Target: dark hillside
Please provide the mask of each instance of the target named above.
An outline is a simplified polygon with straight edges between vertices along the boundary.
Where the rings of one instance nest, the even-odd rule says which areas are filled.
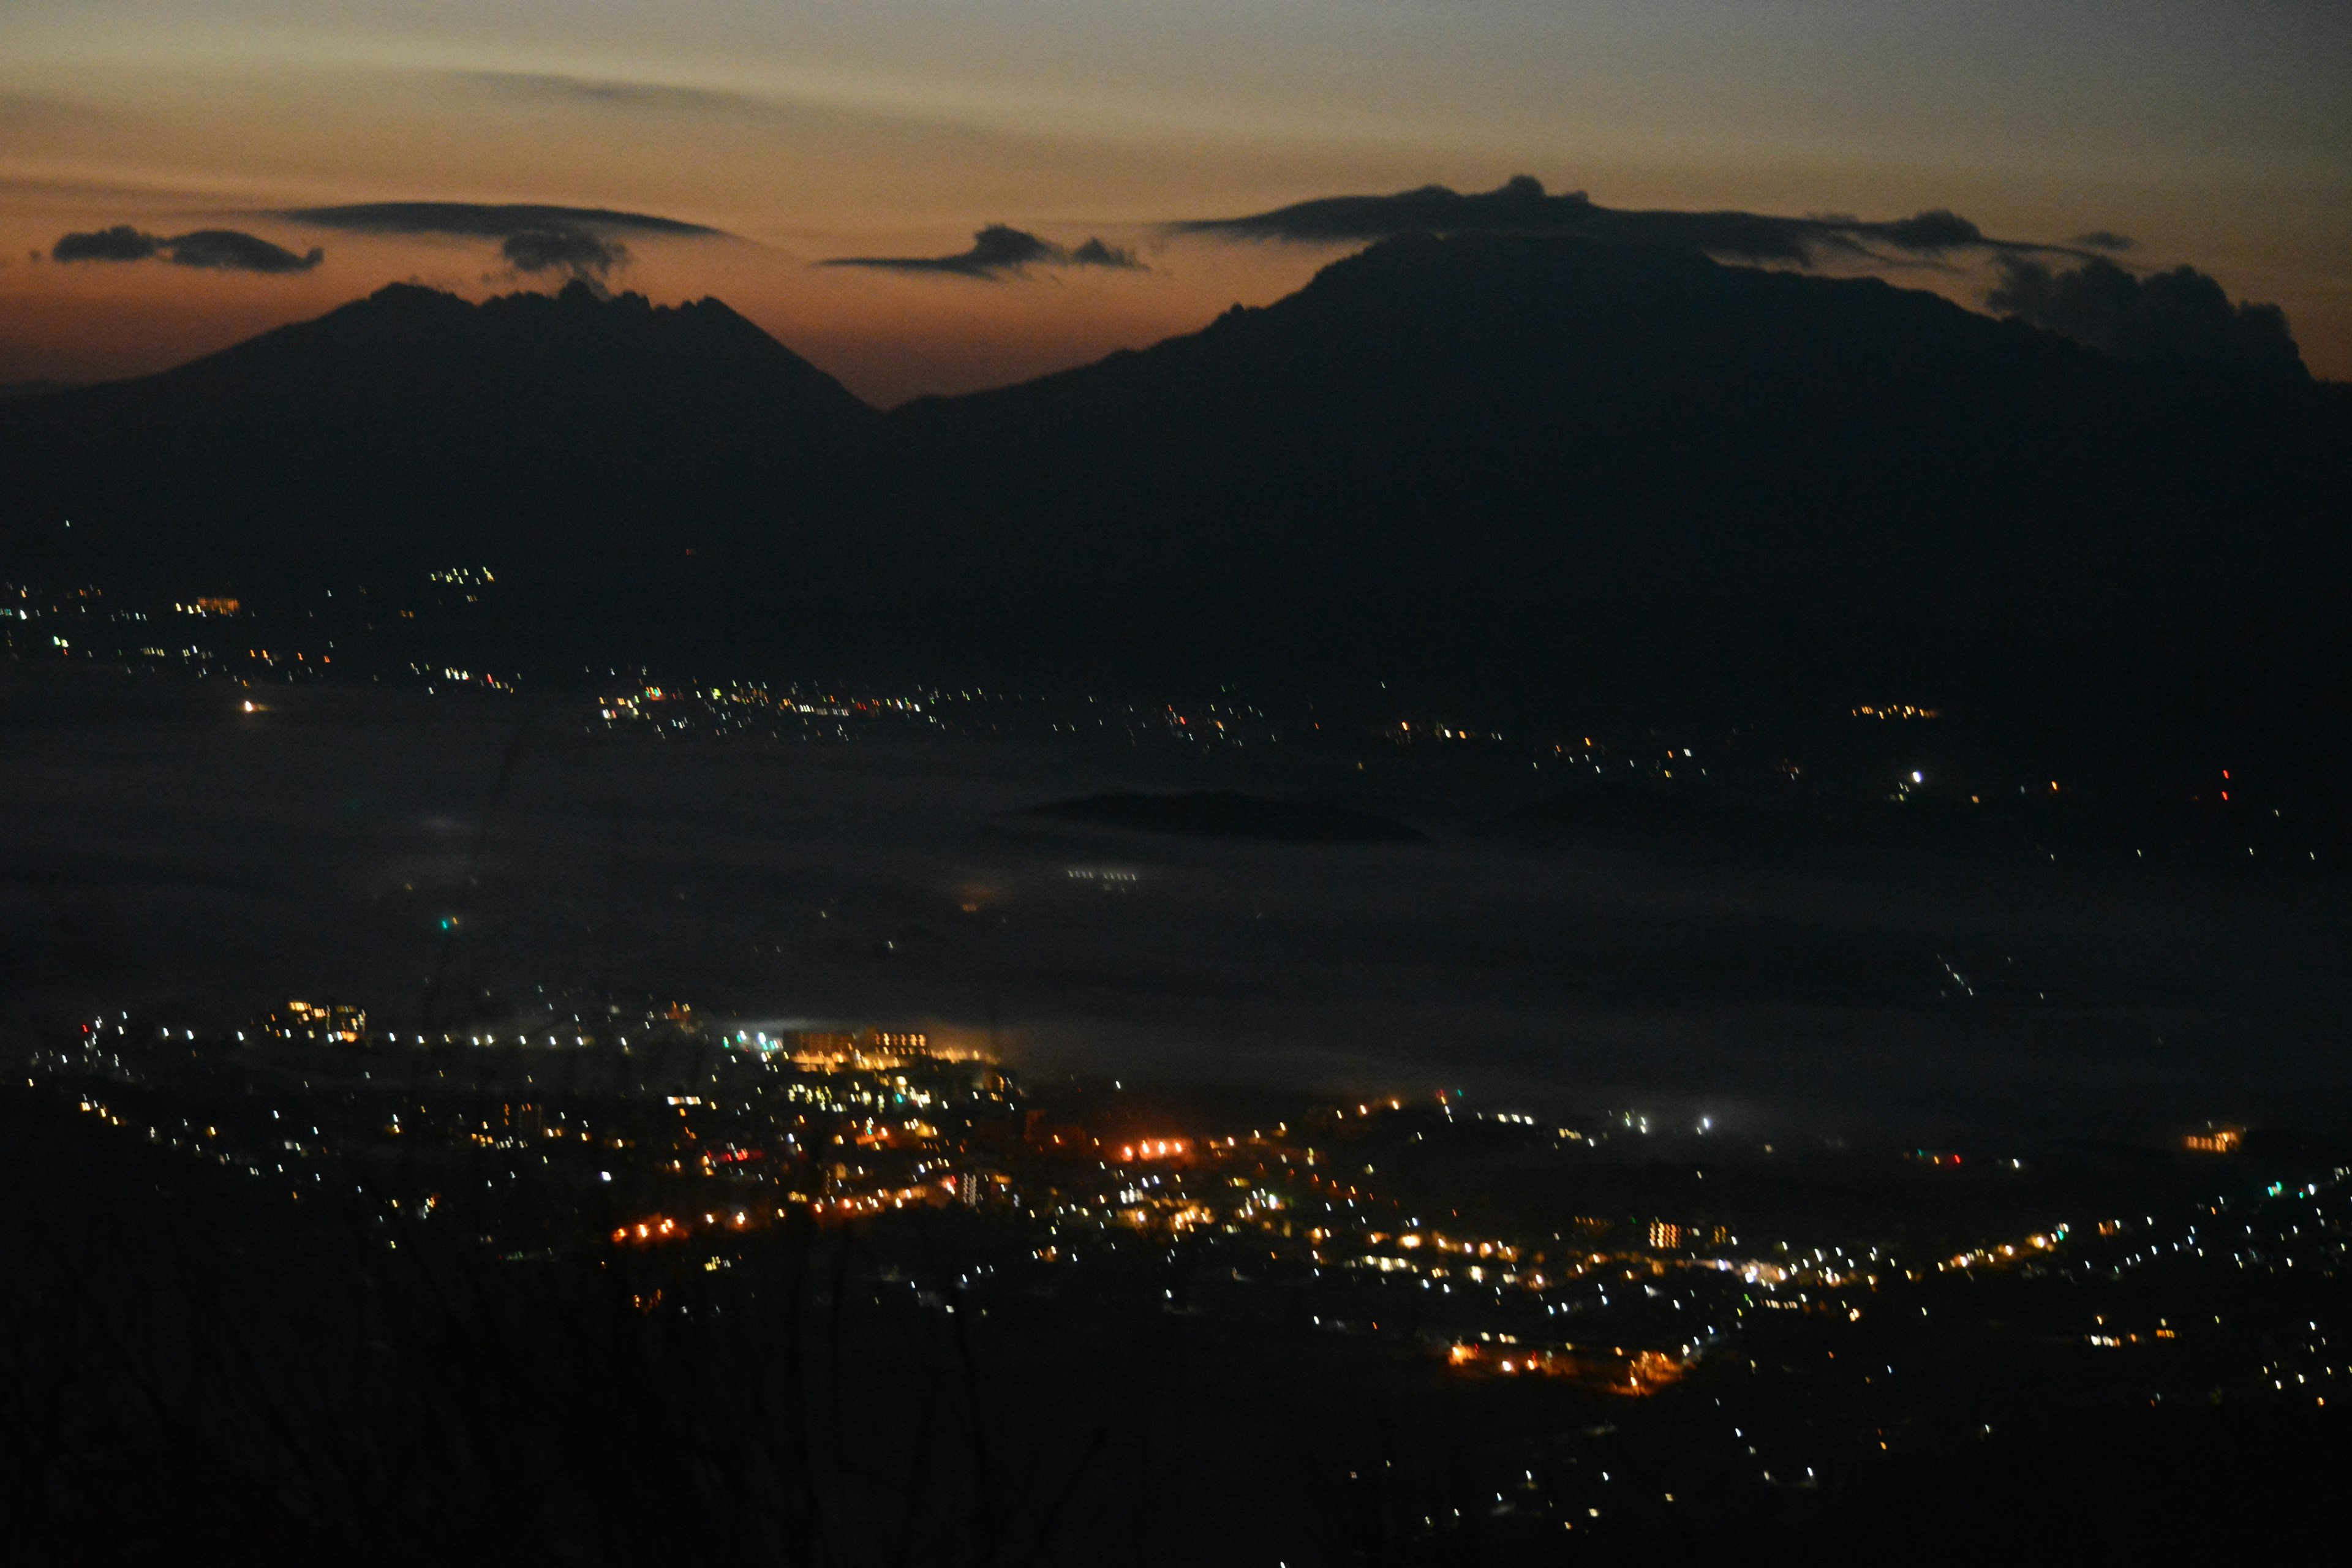
[[[715,550],[751,515],[772,526],[822,455],[829,458],[876,416],[837,384],[715,300],[657,309],[635,294],[604,300],[576,282],[556,296],[521,293],[472,305],[452,295],[404,284],[160,375],[21,401],[0,409],[0,446],[15,572],[38,571],[41,559],[113,583],[132,573],[188,592],[297,588],[460,564],[570,582],[565,598],[627,600],[650,574],[674,570],[688,550]]]
[[[1235,309],[1199,332],[1023,385],[877,414],[716,300],[664,309],[575,287],[479,304],[404,286],[158,377],[0,403],[0,498],[11,574],[280,596],[464,564],[500,574],[499,630],[513,658],[687,661],[709,669],[856,669],[1062,684],[1276,679],[1312,690],[1400,679],[1524,708],[1810,712],[1900,694],[2077,731],[2342,730],[2352,403],[2332,384],[2128,364],[2060,337],[1885,284],[1723,266],[1693,253],[1579,239],[1487,237],[1383,241],[1266,309]]]
[[[1391,241],[1331,267],[1298,294],[1263,310],[1234,310],[1201,333],[1004,391],[915,405],[892,415],[894,466],[877,522],[898,522],[978,623],[1151,660],[1180,649],[1213,662],[1434,665],[1463,674],[1614,665],[1683,685],[1783,663],[1969,665],[1992,650],[2126,640],[2194,658],[2252,624],[2292,637],[2347,580],[2337,492],[2346,411],[2309,385],[2137,370],[2042,331],[1885,285],[1718,266],[1701,258],[1552,238]]]

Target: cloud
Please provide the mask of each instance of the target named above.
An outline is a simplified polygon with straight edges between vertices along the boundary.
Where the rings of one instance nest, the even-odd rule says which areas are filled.
[[[636,106],[674,105],[703,106],[740,101],[741,95],[657,83],[612,79],[585,78],[563,73],[482,70],[463,70],[448,73],[461,82],[514,95],[580,99],[600,103]]]
[[[1561,235],[1686,249],[1755,260],[1811,265],[1822,252],[1856,254],[1885,260],[1876,247],[1929,259],[1956,249],[2074,254],[2065,247],[1990,237],[1964,217],[1940,207],[1895,221],[1868,221],[1848,216],[1789,217],[1737,211],[1695,212],[1612,209],[1594,203],[1582,192],[1551,195],[1534,177],[1518,174],[1494,191],[1465,195],[1437,184],[1392,195],[1325,198],[1239,217],[1182,221],[1170,226],[1174,232],[1250,239],[1319,243],[1372,240],[1414,232]]]
[[[2131,237],[2104,229],[2096,229],[2075,237],[2072,244],[2086,249],[2119,253],[2134,249],[2136,243]]]
[[[628,109],[771,113],[778,107],[772,100],[744,93],[649,81],[582,77],[560,73],[482,70],[460,70],[446,74],[456,82],[496,95],[543,100],[569,100]]]
[[[2056,269],[2032,257],[2000,257],[2000,283],[1986,296],[1990,306],[2136,363],[2214,366],[2297,380],[2309,377],[2283,311],[2275,305],[2232,301],[2218,280],[2186,265],[2140,277],[2104,258],[2094,257],[2071,268]]]
[[[165,243],[159,237],[125,225],[97,231],[69,233],[58,238],[49,253],[56,261],[137,261],[158,256]]]
[[[1131,250],[1108,245],[1097,237],[1090,237],[1067,254],[1066,259],[1070,265],[1107,267],[1111,268],[1141,269],[1143,265]]]
[[[171,260],[180,266],[266,273],[304,272],[320,264],[324,252],[317,247],[299,255],[252,235],[225,228],[194,231],[168,241]]]
[[[691,237],[718,237],[723,232],[703,226],[653,215],[614,210],[527,204],[494,205],[441,201],[404,201],[278,210],[264,216],[316,227],[354,233],[503,239],[531,234],[634,234]]]
[[[1066,248],[1035,235],[1003,225],[990,225],[976,232],[972,246],[965,251],[943,257],[864,257],[828,258],[817,265],[924,273],[940,273],[989,279],[1017,274],[1032,265],[1097,267],[1141,270],[1141,264],[1132,252],[1092,237],[1074,248]]]
[[[1981,246],[1987,238],[1975,224],[1946,209],[1928,209],[1908,218],[1876,226],[1854,225],[1856,230],[1874,230],[1905,250],[1937,255],[1946,250]]]
[[[501,255],[519,272],[534,274],[556,270],[568,271],[574,279],[604,280],[613,269],[627,265],[630,254],[622,243],[579,230],[529,230],[508,236],[501,244]]]
[[[489,204],[419,200],[277,210],[268,216],[341,232],[383,236],[436,237],[499,241],[500,256],[517,274],[561,273],[601,286],[613,271],[627,266],[632,257],[620,235],[690,238],[725,237],[722,231],[694,223],[644,213],[533,204]]]
[[[146,233],[125,224],[100,230],[66,234],[56,242],[49,254],[56,261],[138,261],[154,258],[190,268],[268,274],[286,274],[310,270],[323,260],[323,250],[315,247],[301,255],[255,236],[229,229],[206,229],[170,237]]]

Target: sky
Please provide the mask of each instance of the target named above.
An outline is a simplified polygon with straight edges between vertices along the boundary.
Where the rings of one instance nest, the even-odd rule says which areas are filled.
[[[716,294],[874,402],[998,384],[1199,327],[1231,302],[1265,302],[1300,285],[1335,248],[1172,232],[1171,223],[1434,183],[1483,191],[1521,173],[1612,206],[1851,214],[1879,221],[1944,207],[2008,238],[2127,236],[2126,266],[2197,265],[2239,297],[2282,305],[2315,374],[2352,377],[2352,10],[2332,0],[998,0],[772,4],[766,0],[11,0],[0,9],[0,382],[100,379],[157,370],[404,279],[480,295],[557,284],[577,270],[663,301]],[[360,232],[291,213],[389,201],[555,205],[657,216],[716,234],[614,230],[586,261],[515,251],[494,235]],[[959,258],[991,224],[1036,238],[1020,267],[822,267],[838,258]],[[1910,266],[1902,279],[1981,306],[1988,280],[1968,267]],[[283,252],[273,271],[217,263],[216,230],[255,236]],[[121,226],[131,259],[53,259],[58,239]]]

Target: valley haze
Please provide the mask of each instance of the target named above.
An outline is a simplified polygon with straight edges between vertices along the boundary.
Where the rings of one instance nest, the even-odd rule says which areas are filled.
[[[1942,842],[1811,801],[1753,810],[1584,814],[1575,767],[1543,775],[1522,760],[1300,740],[1214,752],[1013,723],[929,737],[677,733],[598,721],[593,699],[185,680],[16,667],[0,705],[9,742],[0,787],[39,837],[17,837],[6,862],[5,989],[19,1016],[131,1004],[240,1017],[281,993],[353,997],[387,1020],[417,1016],[429,977],[506,1007],[556,991],[673,1000],[754,1021],[880,1018],[992,1044],[1031,1070],[1415,1094],[1444,1086],[1556,1113],[1613,1105],[1759,1130],[1798,1125],[1920,1136],[2130,1136],[2210,1119],[2343,1127],[2352,1099],[2336,1047],[2347,913],[2341,871],[2139,860],[2119,843]],[[1356,819],[1399,826],[1394,841],[1278,841],[1124,827],[1037,809],[1089,794],[1173,797],[1192,790],[1345,805]]]

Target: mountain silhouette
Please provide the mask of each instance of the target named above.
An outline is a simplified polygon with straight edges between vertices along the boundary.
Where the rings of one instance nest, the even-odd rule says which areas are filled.
[[[487,565],[564,584],[567,603],[708,546],[748,515],[773,518],[818,464],[874,423],[875,414],[833,380],[716,300],[657,308],[635,293],[608,298],[576,280],[554,295],[520,293],[473,304],[442,291],[404,284],[157,375],[16,401],[0,412],[0,470],[22,555],[65,561],[106,581],[292,590],[436,566]]]
[[[1632,680],[1749,679],[1819,650],[1830,665],[1901,665],[1919,640],[2177,642],[2208,625],[2309,626],[2345,577],[2343,400],[2295,383],[2138,369],[2044,331],[1885,284],[1720,266],[1702,257],[1577,241],[1483,237],[1390,241],[1329,267],[1301,292],[1262,310],[1234,310],[1201,332],[1006,390],[914,404],[890,416],[892,469],[853,489],[877,501],[861,533],[882,553],[932,557],[955,590],[924,618],[1022,643],[1049,625],[1066,645],[1148,663],[1179,648],[1234,668],[1374,667],[1549,682],[1581,669]]]
[[[2336,385],[2131,364],[2042,330],[1884,283],[1720,265],[1696,254],[1575,238],[1475,236],[1389,239],[1327,268],[1298,293],[1144,350],[1005,389],[876,412],[716,300],[667,309],[573,287],[480,303],[404,286],[156,377],[0,403],[9,569],[180,585],[296,584],[466,563],[499,571],[518,644],[551,658],[675,657],[736,668],[866,668],[1049,679],[1414,679],[1525,700],[1722,708],[1970,688],[2065,703],[2136,683],[2143,710],[2200,681],[2210,704],[2345,667],[2341,607],[2352,581],[2342,505],[2352,404]]]

